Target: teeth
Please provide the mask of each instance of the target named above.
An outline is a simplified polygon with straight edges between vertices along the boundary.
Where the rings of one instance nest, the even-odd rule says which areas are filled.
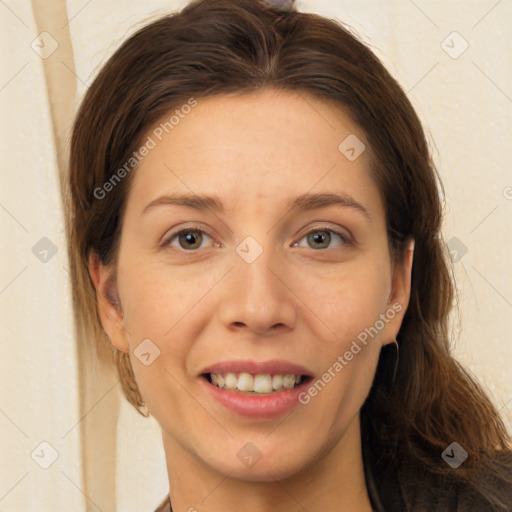
[[[233,373],[227,373],[225,376],[225,387],[232,390],[236,389],[238,384],[238,380],[235,374]]]
[[[248,373],[244,373],[239,374],[238,382],[238,386],[237,386],[240,391],[246,392],[253,391],[254,381],[254,380],[253,376]]]
[[[274,375],[272,381],[273,389],[276,390],[277,390],[283,387],[283,381],[284,379],[282,375]]]
[[[259,393],[264,393],[264,394],[272,392],[272,377],[268,374],[260,375],[255,376],[254,383],[254,392]]]
[[[295,376],[292,374],[288,374],[284,376],[284,387],[288,389],[292,389],[294,387],[295,383]]]
[[[267,394],[284,389],[291,389],[298,385],[302,382],[302,375],[288,374],[284,375],[278,374],[272,376],[269,374],[262,374],[252,375],[246,372],[242,372],[238,375],[232,372],[209,374],[211,383],[220,388],[239,391],[247,393]]]

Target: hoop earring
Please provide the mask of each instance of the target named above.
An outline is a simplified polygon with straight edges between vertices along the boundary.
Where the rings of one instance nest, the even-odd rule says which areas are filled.
[[[396,378],[396,374],[398,366],[399,360],[399,346],[397,341],[396,338],[395,338],[392,343],[396,346],[396,360],[394,369],[393,373],[393,377],[391,383],[394,383]]]

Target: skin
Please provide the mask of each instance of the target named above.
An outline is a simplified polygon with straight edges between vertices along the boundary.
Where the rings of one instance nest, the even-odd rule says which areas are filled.
[[[152,415],[161,426],[174,511],[227,512],[243,509],[248,512],[279,511],[372,511],[365,483],[361,452],[359,412],[370,390],[381,347],[395,339],[409,300],[413,246],[411,242],[402,262],[392,263],[388,248],[384,208],[378,188],[370,176],[368,150],[351,162],[337,148],[350,133],[365,141],[364,132],[341,109],[304,94],[266,89],[251,94],[198,99],[198,105],[147,155],[136,170],[127,199],[116,269],[102,265],[93,254],[88,267],[96,288],[102,324],[116,349],[129,353],[138,385]],[[297,405],[290,414],[268,419],[248,419],[228,410],[212,399],[197,375],[208,364],[236,358],[259,361],[282,359],[306,366],[318,379],[346,351],[361,332],[375,323],[395,303],[403,308],[307,405]],[[334,205],[313,210],[291,211],[285,202],[305,193],[345,193],[366,208],[369,218],[353,207]],[[171,193],[218,195],[225,212],[199,211],[186,206],[160,205],[143,212],[145,207],[159,196]],[[252,264],[243,260],[234,249],[249,235],[264,249]],[[160,354],[149,366],[144,365],[132,352],[147,337],[160,349]],[[202,239],[192,239],[193,250],[187,249],[187,239],[174,237],[169,245],[161,245],[174,232],[190,227],[206,231]],[[253,467],[243,465],[236,454],[250,441],[262,455]],[[340,231],[349,241],[337,237],[307,239],[311,229]]]

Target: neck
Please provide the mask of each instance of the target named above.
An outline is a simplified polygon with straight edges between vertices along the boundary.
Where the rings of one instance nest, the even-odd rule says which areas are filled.
[[[239,510],[242,502],[244,512],[261,512],[269,510],[278,510],[282,512],[297,512],[305,510],[321,510],[325,512],[373,512],[366,487],[362,457],[359,418],[358,414],[348,427],[343,436],[333,446],[328,447],[304,468],[290,476],[280,480],[271,479],[263,482],[247,481],[233,478],[217,471],[189,452],[172,437],[163,432],[163,439],[166,456],[171,502],[174,511],[234,512]]]

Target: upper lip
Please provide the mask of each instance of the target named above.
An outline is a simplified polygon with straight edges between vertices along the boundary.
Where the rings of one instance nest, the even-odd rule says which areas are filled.
[[[248,360],[231,360],[229,361],[223,361],[212,364],[203,369],[199,374],[214,373],[226,373],[230,372],[235,373],[246,372],[254,375],[259,374],[269,374],[273,375],[280,374],[284,375],[289,374],[301,375],[311,377],[314,375],[306,368],[297,364],[282,360],[273,360],[260,362]]]

